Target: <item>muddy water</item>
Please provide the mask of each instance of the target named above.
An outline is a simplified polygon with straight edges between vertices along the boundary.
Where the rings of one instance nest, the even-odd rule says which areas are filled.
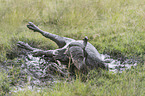
[[[38,57],[34,57],[30,54],[28,55],[23,57],[25,60],[26,61],[21,64],[21,70],[22,72],[27,73],[28,77],[27,75],[27,80],[30,86],[27,87],[32,90],[34,88],[33,86],[37,87],[38,90],[41,88],[37,86],[40,86],[53,85],[54,83],[59,81],[58,79],[58,75],[53,75],[53,73],[48,75],[48,71],[46,65],[47,67],[50,63],[53,64],[57,64],[49,61],[45,61],[43,58]],[[108,65],[109,71],[113,71],[111,72],[116,73],[118,72],[121,73],[125,70],[130,68],[133,67],[137,66],[137,61],[136,61],[133,59],[127,59],[123,60],[123,61],[118,59],[114,59],[110,56],[106,54],[102,54],[101,57],[102,55],[102,60]],[[23,85],[25,85],[25,83],[21,83],[22,85],[15,86],[11,92],[17,92],[15,91],[23,90]],[[2,66],[3,68],[5,67],[3,66]]]
[[[39,57],[33,57],[30,53],[25,59],[26,61],[24,65],[23,63],[21,67],[24,68],[24,69],[29,75],[28,81],[33,85],[38,85],[40,86],[53,83],[58,79],[58,75],[53,75],[55,74],[51,73],[50,71],[48,76],[48,71],[46,65],[47,67],[50,63],[53,64],[57,64],[49,61],[47,61],[47,62],[43,59]],[[133,67],[137,66],[137,61],[136,61],[133,59],[126,59],[122,61],[122,60],[115,59],[111,58],[112,57],[106,54],[104,56],[102,53],[102,59],[105,63],[106,64],[108,65],[109,71],[112,71],[114,73],[118,73],[116,72],[123,73],[121,72],[127,69],[131,69],[129,68]]]
[[[28,75],[28,76],[27,80],[30,85],[34,85],[41,86],[50,85],[56,82],[57,80],[55,79],[58,79],[58,75],[54,74],[54,72],[49,72],[52,70],[48,70],[48,66],[51,64],[54,65],[52,64],[56,64],[56,63],[48,61],[45,60],[39,57],[33,57],[30,53],[28,56],[24,57],[25,61],[26,62],[21,65],[22,70],[24,70]],[[31,86],[30,87],[31,89]]]
[[[49,78],[49,81],[54,79],[56,77],[52,75],[54,74],[53,73],[48,75],[47,71],[48,72],[46,65],[47,67],[50,63],[53,64],[57,64],[49,61],[47,61],[47,62],[43,59],[39,57],[33,57],[32,55],[28,55],[27,58],[25,58],[26,61],[24,65],[23,63],[21,67],[23,67],[27,72],[28,73],[30,74],[28,75],[34,76],[32,77],[36,79],[35,83],[34,81],[32,82],[36,84],[38,82],[40,85],[40,81],[37,79],[41,79],[41,81],[44,81],[42,80],[47,81],[43,78],[47,77],[48,80]],[[133,67],[137,66],[137,61],[136,61],[132,59],[127,59],[123,61],[119,61],[121,60],[110,58],[112,57],[106,54],[104,55],[102,54],[101,56],[103,61],[104,61],[107,66],[108,64],[109,71],[111,71],[115,73],[119,72],[120,73],[125,70],[130,68]]]
[[[117,59],[112,59],[111,56],[110,56],[106,54],[104,56],[102,53],[102,59],[105,63],[106,64],[108,65],[109,71],[111,71],[115,73],[120,72],[118,73],[123,73],[121,72],[127,69],[131,69],[129,68],[133,67],[137,66],[137,61],[133,59],[127,59],[123,61],[121,61]]]
[[[129,68],[133,67],[137,66],[137,61],[136,61],[133,59],[127,59],[123,61],[119,61],[121,60],[110,58],[112,57],[106,54],[105,55],[101,54],[103,56],[101,56],[103,61],[104,61],[107,66],[108,64],[109,71],[115,72],[115,73],[119,72],[120,73],[125,70],[127,69],[131,69]],[[46,75],[46,70],[44,69],[46,69],[44,64],[49,63],[49,61],[47,62],[43,59],[39,57],[33,57],[32,55],[28,55],[29,59],[26,58],[26,62],[25,66],[23,65],[25,67],[26,67],[29,72],[36,75],[36,77],[40,77]]]

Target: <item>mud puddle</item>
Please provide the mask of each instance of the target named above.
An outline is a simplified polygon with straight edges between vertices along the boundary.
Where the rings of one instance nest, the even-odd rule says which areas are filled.
[[[60,80],[65,78],[69,79],[72,77],[66,76],[61,78],[60,74],[55,74],[54,69],[53,72],[50,68],[48,71],[48,66],[51,64],[56,64],[56,63],[44,60],[43,58],[38,57],[34,57],[30,54],[26,57],[25,58],[25,63],[22,64],[21,67],[28,75],[27,81],[30,82],[31,85],[36,85],[41,86],[50,85],[57,81],[58,81],[58,77],[59,79]],[[114,73],[119,73],[117,72],[122,73],[124,70],[131,69],[129,68],[133,67],[137,66],[137,61],[133,59],[126,59],[122,61],[123,60],[114,59],[110,58],[112,57],[106,54],[104,56],[102,53],[102,59],[105,63],[106,64],[108,65],[109,71],[113,72]],[[67,70],[66,66],[60,66],[63,67],[65,72],[67,72]],[[57,64],[58,66],[60,65],[58,64]]]
[[[108,65],[109,71],[111,71],[115,73],[119,72],[120,73],[121,73],[126,70],[131,68],[132,67],[133,67],[137,66],[137,61],[133,59],[126,59],[122,61],[123,60],[114,59],[110,58],[112,57],[106,54],[104,56],[102,53],[102,59],[105,63],[106,64]]]
[[[18,63],[20,67],[21,72],[19,73],[23,74],[20,76],[24,77],[24,75],[27,75],[27,77],[23,82],[23,79],[21,79],[20,83],[17,85],[12,87],[12,88],[11,92],[15,92],[26,89],[23,87],[26,85],[28,85],[28,89],[33,90],[33,89],[37,89],[39,91],[45,87],[46,86],[51,86],[55,83],[60,81],[59,80],[65,79],[69,79],[72,78],[67,76],[62,78],[61,77],[61,76],[57,74],[54,74],[55,72],[48,69],[48,65],[53,64],[51,65],[56,64],[52,62],[44,60],[43,58],[38,57],[34,57],[30,54],[26,56],[21,57],[26,60],[23,62]],[[138,66],[137,65],[137,61],[133,59],[127,59],[123,60],[123,61],[118,59],[114,59],[110,56],[106,54],[104,56],[102,53],[102,60],[108,65],[109,71],[113,72],[114,73],[121,73],[125,70],[130,69],[132,67]],[[67,70],[66,66],[62,66],[60,67],[64,68],[64,71],[67,72]],[[2,66],[2,68],[9,69],[4,67],[13,67],[11,66]],[[59,64],[56,65],[60,66],[61,65]],[[15,61],[18,62],[19,62],[19,60]],[[49,72],[49,74],[48,75],[48,70]],[[50,74],[51,72],[52,74]]]

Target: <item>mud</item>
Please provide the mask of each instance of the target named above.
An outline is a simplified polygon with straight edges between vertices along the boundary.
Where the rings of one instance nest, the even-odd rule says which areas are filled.
[[[24,85],[29,84],[29,88],[32,90],[34,87],[38,87],[36,88],[39,89],[44,86],[52,86],[55,82],[59,82],[59,80],[63,80],[63,79],[67,80],[71,80],[73,77],[73,76],[71,77],[70,73],[65,65],[61,64],[61,62],[57,61],[57,63],[51,62],[48,60],[44,60],[44,58],[40,57],[34,57],[30,54],[24,55],[22,55],[12,60],[8,60],[3,62],[0,66],[1,66],[0,71],[4,69],[5,70],[8,72],[9,72],[9,78],[11,78],[11,76],[14,71],[10,72],[13,68],[17,70],[19,70],[17,74],[16,75],[15,81],[14,81],[11,83],[13,87],[14,90],[13,91],[23,90]],[[122,57],[124,58],[114,58],[111,56],[106,54],[102,54],[101,59],[108,65],[109,71],[110,71],[114,73],[121,73],[125,70],[127,70],[131,68],[132,67],[136,67],[138,63],[138,61],[133,58],[134,59],[129,59]],[[56,68],[62,68],[60,69],[67,74],[65,76],[52,69],[50,68],[49,67],[50,63],[52,66],[53,64],[59,67]],[[17,80],[18,79],[20,80]]]

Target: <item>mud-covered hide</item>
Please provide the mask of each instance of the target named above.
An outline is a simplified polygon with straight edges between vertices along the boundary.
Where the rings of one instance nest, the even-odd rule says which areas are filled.
[[[83,69],[84,71],[84,69],[88,70],[91,69],[89,70],[96,68],[96,69],[100,68],[107,69],[107,65],[105,65],[101,57],[102,57],[94,46],[88,42],[85,48],[85,45],[84,47],[83,40],[76,40],[75,42],[71,42],[68,46],[70,54],[72,54],[72,56],[71,56],[73,61],[76,61],[74,62],[73,62],[77,67],[79,70]],[[78,62],[80,63],[77,63]],[[81,67],[83,68],[80,68]]]
[[[72,62],[76,67],[79,71],[80,70],[84,68],[85,66],[85,58],[84,53],[81,47],[77,46],[73,46],[69,48],[69,54],[72,60]]]
[[[82,70],[95,69],[93,68],[98,69],[99,67],[104,69],[108,68],[107,67],[104,62],[103,63],[102,57],[94,46],[88,42],[88,40],[87,36],[82,40],[75,40],[70,38],[58,36],[58,35],[47,32],[44,31],[40,29],[35,25],[31,22],[28,23],[27,27],[35,32],[37,32],[44,36],[44,37],[48,38],[53,41],[58,45],[59,49],[53,50],[43,50],[35,48],[32,47],[25,43],[21,41],[19,41],[17,45],[22,48],[32,51],[33,56],[42,56],[51,58],[52,61],[55,62],[58,60],[63,63],[68,64],[66,65],[70,64],[70,60],[72,61],[71,63],[73,63],[78,70]]]

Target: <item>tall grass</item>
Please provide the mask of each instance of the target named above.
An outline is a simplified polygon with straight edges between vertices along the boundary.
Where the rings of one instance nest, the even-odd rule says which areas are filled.
[[[144,7],[145,0],[0,0],[0,61],[2,62],[8,59],[7,53],[13,55],[17,54],[17,50],[16,43],[20,40],[28,43],[32,46],[48,50],[58,48],[55,44],[49,40],[43,37],[38,33],[34,33],[26,28],[26,24],[30,21],[34,23],[44,30],[61,36],[64,36],[76,39],[82,39],[87,35],[89,39],[89,42],[93,44],[97,49],[101,53],[110,53],[117,52],[114,54],[120,53],[125,56],[139,56],[145,58],[145,22],[145,5]],[[52,91],[48,90],[37,93],[28,91],[24,92],[16,93],[18,95],[22,95],[26,96],[30,94],[40,95],[44,94],[59,95],[88,95],[123,95],[143,95],[144,81],[144,69],[140,67],[142,69],[133,69],[133,71],[125,72],[120,75],[117,74],[109,79],[105,77],[107,75],[102,75],[97,79],[93,79],[94,81],[89,80],[85,83],[81,82],[77,80],[71,83],[61,83],[55,86]],[[91,85],[90,81],[91,82],[96,82],[96,84]],[[141,64],[144,65],[144,63]]]

